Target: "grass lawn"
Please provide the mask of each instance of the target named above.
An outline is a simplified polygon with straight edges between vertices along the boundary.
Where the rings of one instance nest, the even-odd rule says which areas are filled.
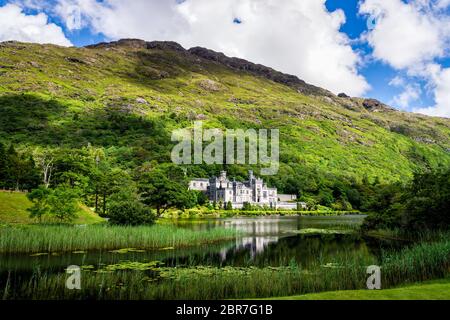
[[[325,292],[316,294],[310,294],[295,296],[276,298],[272,298],[275,300],[450,300],[450,278],[446,279],[415,284],[392,289],[378,290],[357,290]]]
[[[37,222],[34,220],[29,218],[29,213],[27,210],[32,205],[24,193],[14,192],[6,192],[0,191],[0,224],[31,224]],[[74,220],[74,224],[92,224],[105,221],[86,206],[80,206],[80,210],[77,214],[78,217]]]

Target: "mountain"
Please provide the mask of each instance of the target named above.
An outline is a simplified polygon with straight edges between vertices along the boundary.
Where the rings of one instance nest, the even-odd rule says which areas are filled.
[[[199,47],[187,50],[175,42],[147,42],[139,40],[127,39],[109,43],[103,43],[83,48],[69,48],[47,45],[6,42],[0,44],[0,141],[17,145],[24,150],[38,146],[45,147],[79,149],[88,145],[104,148],[120,167],[133,168],[150,161],[169,162],[171,149],[170,134],[173,129],[192,126],[193,120],[204,120],[207,126],[223,128],[280,128],[281,168],[278,176],[267,179],[283,191],[316,190],[321,182],[316,176],[330,176],[347,181],[378,180],[389,182],[407,180],[416,170],[450,165],[450,119],[433,117],[398,111],[376,100],[350,97],[344,94],[337,96],[327,90],[309,84],[295,76],[284,74],[270,68]],[[203,166],[190,169],[189,174],[204,177],[219,168]],[[247,168],[233,167],[227,170],[238,176],[244,176]]]

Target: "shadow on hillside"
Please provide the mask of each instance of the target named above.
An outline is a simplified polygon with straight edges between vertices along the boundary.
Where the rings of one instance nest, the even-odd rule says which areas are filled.
[[[10,138],[12,139],[27,136],[33,136],[47,130],[51,129],[50,122],[61,117],[66,112],[67,108],[55,100],[46,100],[31,94],[15,94],[11,95],[0,96],[0,130],[6,139]],[[58,134],[51,130],[45,133],[49,137]],[[47,140],[42,143],[50,143],[51,141]]]
[[[43,146],[60,146],[78,148],[89,144],[106,147],[116,146],[121,147],[132,147],[145,159],[159,160],[170,159],[171,138],[166,128],[166,120],[164,116],[149,119],[128,109],[111,107],[86,109],[81,112],[75,111],[55,99],[45,99],[32,94],[11,95],[0,96],[0,139],[15,143],[24,143]]]
[[[183,60],[177,53],[167,52],[160,52],[154,51],[146,52],[138,51],[136,55],[135,67],[129,72],[123,75],[127,81],[130,81],[135,84],[148,86],[159,92],[168,94],[173,93],[177,93],[176,89],[185,85],[182,80],[177,84],[171,83],[171,85],[166,84],[167,80],[175,80],[185,78],[189,76],[191,72],[204,72],[195,62],[188,59]]]

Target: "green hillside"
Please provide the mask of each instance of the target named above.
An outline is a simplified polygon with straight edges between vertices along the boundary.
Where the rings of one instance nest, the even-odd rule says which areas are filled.
[[[436,118],[396,111],[374,100],[336,96],[325,90],[311,86],[294,77],[284,75],[263,67],[198,48],[187,51],[173,43],[146,43],[135,39],[85,48],[65,48],[56,46],[8,42],[0,45],[0,141],[13,144],[23,150],[31,150],[35,147],[77,149],[89,146],[102,149],[119,167],[131,170],[153,161],[170,162],[170,137],[172,129],[192,126],[194,120],[205,120],[205,126],[224,128],[280,128],[281,166],[278,176],[268,178],[270,184],[285,192],[314,194],[320,191],[325,180],[340,181],[350,185],[364,180],[392,182],[408,180],[414,171],[441,166],[448,167],[450,163],[450,119]],[[221,167],[198,166],[187,169],[190,176],[206,176],[217,172]],[[231,166],[227,168],[231,175],[245,176],[247,167]]]
[[[27,224],[36,223],[36,221],[29,218],[29,212],[26,210],[31,207],[31,202],[29,201],[24,193],[14,192],[4,192],[0,191],[0,224]],[[94,213],[88,208],[84,206],[80,206],[80,209],[74,222],[76,224],[90,224],[102,222],[104,220]]]

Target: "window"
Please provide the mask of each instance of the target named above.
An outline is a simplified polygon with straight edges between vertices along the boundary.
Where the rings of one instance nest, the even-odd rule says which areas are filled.
[[[193,185],[195,187],[198,185],[194,182]]]

